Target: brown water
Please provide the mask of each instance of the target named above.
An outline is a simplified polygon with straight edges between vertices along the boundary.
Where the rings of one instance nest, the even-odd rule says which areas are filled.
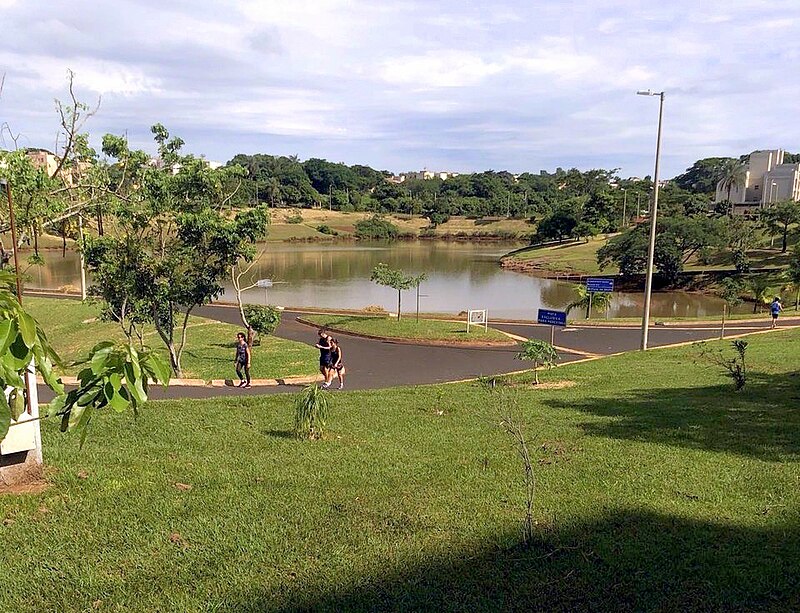
[[[442,241],[407,241],[390,243],[292,243],[268,244],[266,252],[253,272],[254,279],[270,278],[277,283],[268,290],[254,289],[244,294],[248,302],[300,307],[361,308],[376,304],[390,311],[396,308],[397,292],[389,288],[378,286],[368,279],[372,270],[380,261],[414,274],[426,273],[428,278],[420,287],[420,309],[424,312],[456,313],[469,309],[488,309],[490,316],[526,319],[535,319],[538,307],[560,309],[576,298],[574,284],[533,277],[501,269],[498,258],[520,244],[446,242]],[[722,301],[715,297],[683,292],[660,292],[653,295],[652,311],[655,317],[676,316],[718,316],[722,310]],[[46,266],[28,268],[29,286],[53,289],[79,285],[79,261],[76,254],[68,252],[63,259],[59,250],[44,253]],[[643,297],[641,293],[616,292],[608,317],[641,317]],[[413,311],[417,305],[415,291],[403,292],[403,311]],[[582,317],[577,309],[571,315]]]

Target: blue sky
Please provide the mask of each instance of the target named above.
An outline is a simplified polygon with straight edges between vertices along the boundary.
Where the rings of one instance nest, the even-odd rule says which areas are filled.
[[[658,99],[635,96],[636,89],[666,90],[663,156],[664,177],[676,175],[699,158],[777,147],[800,152],[800,121],[796,121],[800,91],[800,4],[794,0],[561,1],[435,1],[251,0],[88,1],[38,3],[22,0],[0,0],[0,71],[6,73],[0,106],[0,118],[21,136],[19,145],[53,147],[57,126],[53,99],[66,97],[66,69],[74,70],[78,95],[89,103],[102,96],[100,110],[87,126],[96,144],[103,132],[126,133],[135,145],[152,150],[148,126],[159,121],[187,141],[187,150],[223,162],[241,151],[316,157],[398,171],[414,169],[535,171],[557,167],[620,168],[623,177],[652,174]]]

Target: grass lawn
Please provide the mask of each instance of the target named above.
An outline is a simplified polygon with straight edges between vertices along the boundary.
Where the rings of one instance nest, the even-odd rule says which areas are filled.
[[[395,318],[368,316],[330,315],[304,315],[303,318],[317,324],[351,332],[390,338],[471,343],[485,341],[514,343],[509,337],[490,327],[485,331],[483,327],[471,326],[468,334],[466,330],[466,323],[440,320],[421,319],[418,323],[413,315],[407,315],[399,320]]]
[[[550,610],[787,611],[800,607],[800,334],[794,330],[750,338],[748,386],[738,394],[716,367],[695,362],[696,350],[689,347],[632,354],[558,368],[542,375],[543,382],[568,381],[573,385],[533,390],[520,380],[490,395],[474,383],[332,394],[328,433],[323,441],[303,442],[291,439],[291,396],[274,396],[149,403],[137,421],[127,414],[98,416],[82,452],[75,436],[60,434],[55,422],[44,423],[44,450],[52,487],[39,495],[0,496],[0,611],[220,611],[309,610],[508,611]],[[528,547],[520,541],[524,504],[522,468],[516,448],[499,426],[501,397],[514,401],[522,413],[537,484],[533,508],[535,538]]]
[[[51,342],[67,365],[86,356],[89,350],[100,340],[124,338],[117,324],[97,321],[98,306],[73,300],[25,297],[25,305],[43,326]],[[208,379],[230,378],[235,375],[232,363],[234,353],[235,335],[242,328],[199,317],[193,317],[187,330],[187,344],[182,361],[184,377]],[[315,374],[318,358],[315,350],[312,346],[274,337],[266,337],[261,345],[253,348],[251,374],[253,378],[276,378]],[[161,341],[151,327],[146,330],[145,343],[152,347],[164,347]],[[76,374],[78,367],[66,366],[64,374]],[[163,348],[162,353],[167,358],[167,351]]]
[[[513,257],[518,260],[532,263],[544,271],[583,274],[595,274],[601,272],[596,260],[597,252],[607,241],[607,237],[597,237],[585,242],[573,243],[544,247],[535,247],[516,253]],[[608,267],[602,272],[609,273],[617,272],[614,267]]]

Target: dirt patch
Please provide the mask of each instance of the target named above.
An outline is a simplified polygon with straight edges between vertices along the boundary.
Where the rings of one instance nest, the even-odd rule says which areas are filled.
[[[504,383],[503,386],[506,387],[519,388],[529,390],[547,390],[571,388],[577,385],[577,382],[570,380],[560,380],[562,381],[546,382],[541,382],[537,385],[528,382],[524,383],[520,382]]]
[[[13,495],[38,494],[42,493],[48,489],[51,484],[43,480],[39,480],[21,484],[9,485],[0,485],[0,495],[8,494]]]

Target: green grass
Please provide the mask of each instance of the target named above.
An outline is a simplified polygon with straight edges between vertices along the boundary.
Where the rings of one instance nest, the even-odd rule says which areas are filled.
[[[98,321],[99,308],[95,305],[72,300],[41,298],[25,298],[24,304],[42,325],[49,339],[65,363],[64,374],[75,374],[80,367],[68,366],[72,362],[85,358],[92,347],[101,340],[110,339],[122,340],[124,336],[117,324]],[[236,377],[233,365],[235,335],[243,328],[198,317],[192,317],[187,332],[187,345],[182,358],[183,376],[207,380]],[[312,346],[274,337],[266,337],[260,345],[253,348],[251,377],[256,378],[280,378],[315,374],[317,363],[316,351]],[[167,352],[153,328],[149,326],[145,332],[145,343],[161,352],[166,359]]]
[[[514,254],[513,258],[522,262],[529,262],[537,268],[545,272],[554,272],[584,274],[596,274],[601,272],[597,263],[597,250],[607,243],[607,237],[598,237],[585,242],[572,243],[543,247],[532,247],[518,253]],[[616,273],[616,268],[609,267],[602,272],[609,273]]]
[[[481,342],[514,342],[509,337],[490,327],[487,331],[482,327],[470,326],[470,332],[466,333],[466,323],[442,320],[422,319],[417,322],[413,315],[407,315],[399,320],[387,317],[338,315],[304,315],[303,318],[321,326],[326,326],[350,332],[396,339],[460,342],[466,343]]]
[[[716,367],[695,362],[697,351],[689,347],[631,354],[559,368],[542,375],[543,382],[572,381],[575,386],[533,390],[521,379],[500,392],[515,398],[524,418],[537,484],[534,506],[536,540],[527,548],[520,541],[523,510],[522,467],[515,447],[499,427],[498,400],[473,383],[333,394],[326,438],[318,443],[291,439],[292,397],[276,396],[150,403],[137,421],[128,415],[99,415],[82,452],[76,436],[60,434],[52,421],[44,426],[45,459],[52,488],[38,495],[0,496],[0,611],[121,611],[406,610],[455,611],[556,610],[797,611],[800,567],[800,332],[783,331],[750,338],[748,387],[738,394]]]

